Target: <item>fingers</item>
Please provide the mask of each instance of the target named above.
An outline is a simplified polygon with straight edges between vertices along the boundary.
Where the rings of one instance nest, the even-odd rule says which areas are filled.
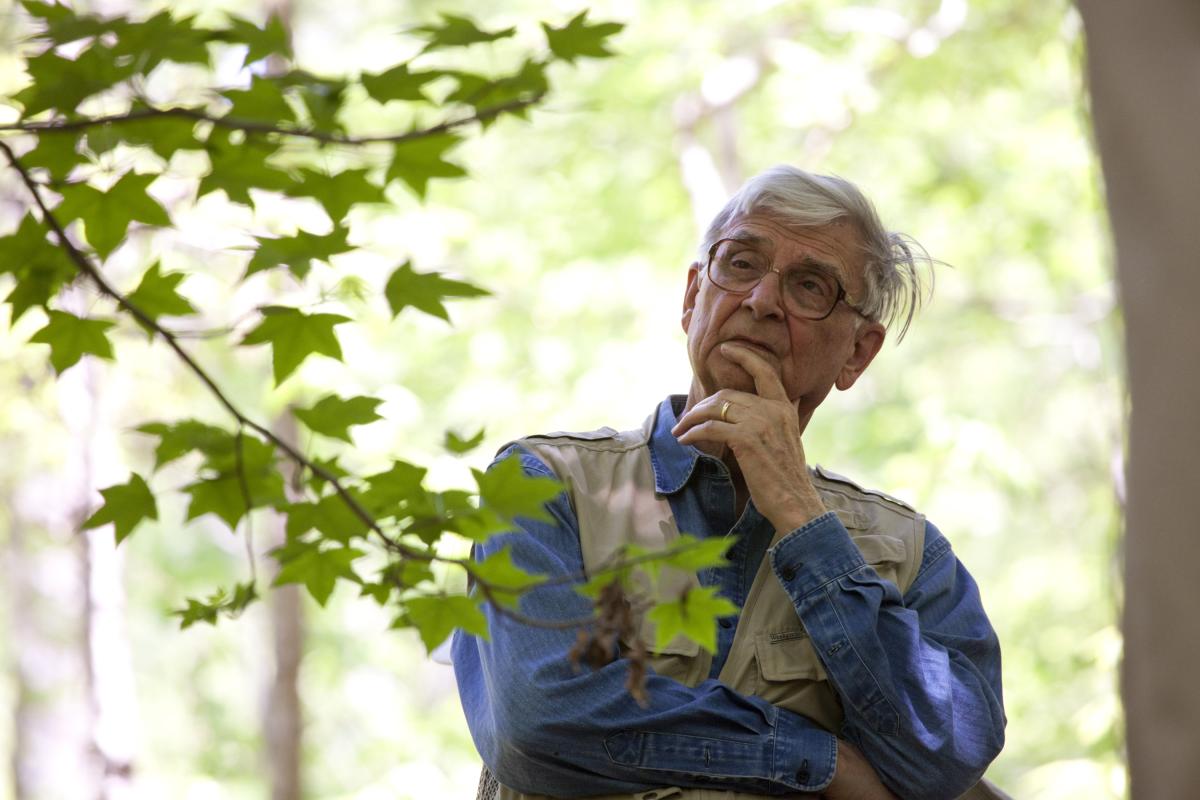
[[[756,395],[731,389],[723,389],[697,403],[680,418],[672,429],[672,433],[678,436],[684,431],[707,420],[726,422],[735,422],[739,408],[745,409],[759,399]],[[727,410],[725,403],[729,403]]]
[[[728,445],[735,434],[735,424],[728,422],[723,422],[719,420],[707,420],[691,426],[676,435],[678,441],[685,445],[694,445],[701,442]]]
[[[768,399],[790,402],[785,388],[775,368],[762,356],[750,348],[741,346],[734,342],[727,342],[720,345],[721,353],[744,369],[753,378],[758,396]]]

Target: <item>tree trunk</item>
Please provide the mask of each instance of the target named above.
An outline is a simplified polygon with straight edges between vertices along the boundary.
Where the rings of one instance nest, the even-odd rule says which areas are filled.
[[[1131,408],[1125,553],[1124,663],[1122,681],[1133,797],[1178,798],[1195,796],[1200,776],[1200,697],[1192,674],[1200,658],[1200,627],[1194,619],[1200,596],[1194,565],[1200,562],[1200,529],[1195,512],[1184,507],[1200,485],[1200,319],[1195,309],[1200,294],[1200,15],[1197,0],[1149,0],[1139,3],[1116,0],[1080,0],[1089,47],[1089,70],[1094,118],[1116,247],[1119,286],[1124,310]]]
[[[264,712],[264,727],[272,800],[301,800],[303,794],[302,771],[302,747],[303,717],[298,682],[305,635],[302,596],[298,585],[290,584],[271,590],[267,598],[273,646],[274,668],[266,690],[266,706]],[[271,515],[268,548],[283,544],[285,537],[285,518],[281,515]],[[295,424],[286,414],[275,422],[274,431],[290,444],[296,440]],[[277,571],[270,560],[264,582],[268,585]]]

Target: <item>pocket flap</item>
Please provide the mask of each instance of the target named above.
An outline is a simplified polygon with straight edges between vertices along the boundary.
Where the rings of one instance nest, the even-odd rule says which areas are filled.
[[[898,538],[886,535],[866,534],[853,538],[854,542],[862,554],[865,561],[870,565],[904,563],[907,559],[907,551],[904,541]]]
[[[798,628],[777,632],[765,632],[756,634],[755,641],[756,659],[764,681],[782,681],[802,679],[813,680],[822,680],[826,678],[826,673],[813,647],[806,631]]]

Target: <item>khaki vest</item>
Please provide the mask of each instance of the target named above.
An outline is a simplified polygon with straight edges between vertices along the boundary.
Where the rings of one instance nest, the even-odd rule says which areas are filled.
[[[623,545],[633,543],[652,549],[666,549],[680,535],[667,498],[657,494],[648,444],[654,422],[653,413],[640,430],[620,432],[607,428],[585,433],[558,433],[526,438],[516,442],[545,462],[565,485],[578,521],[584,568],[587,573],[614,561]],[[831,732],[841,729],[843,710],[791,601],[764,557],[742,608],[730,653],[717,679],[734,689],[806,716]],[[869,565],[905,592],[919,569],[924,546],[925,518],[898,500],[860,488],[849,480],[818,467],[809,473],[826,507],[837,514]],[[713,656],[682,636],[657,649],[653,622],[642,620],[637,634],[649,652],[649,663],[658,674],[693,687],[708,677]],[[765,796],[722,790],[665,787],[635,794],[607,795],[596,800],[748,800]],[[664,567],[654,597],[676,599],[686,587],[700,587],[697,575]],[[527,795],[498,784],[497,800],[554,800],[542,795]],[[634,582],[643,592],[652,593],[648,576],[634,572]],[[775,532],[771,547],[790,531]],[[969,793],[963,797],[990,797]],[[485,774],[481,787],[492,777]]]

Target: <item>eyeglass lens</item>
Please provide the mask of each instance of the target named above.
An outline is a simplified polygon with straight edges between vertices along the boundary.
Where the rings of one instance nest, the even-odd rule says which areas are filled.
[[[784,269],[780,277],[782,293],[788,310],[797,316],[820,317],[828,314],[839,299],[840,285],[835,277],[816,267],[796,265]],[[719,287],[736,292],[749,292],[771,271],[770,260],[757,249],[736,240],[722,240],[710,260],[710,277]]]

